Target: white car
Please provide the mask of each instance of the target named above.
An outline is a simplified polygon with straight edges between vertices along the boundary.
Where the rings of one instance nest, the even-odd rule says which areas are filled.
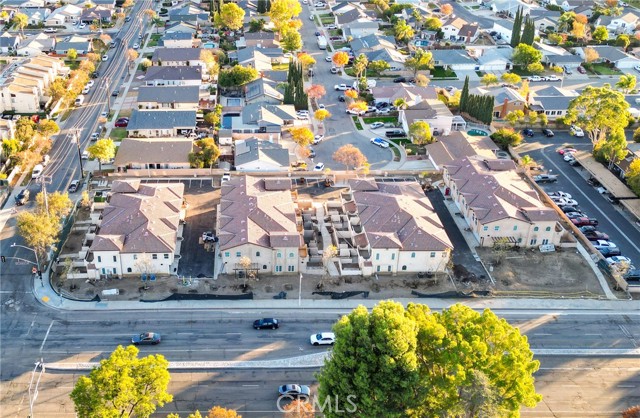
[[[378,146],[382,148],[389,148],[389,143],[383,139],[381,138],[375,137],[377,138],[371,138],[370,141],[371,144]]]
[[[339,91],[344,91],[348,90],[348,86],[345,84],[336,84],[338,85],[334,85],[334,90]]]
[[[383,122],[375,122],[370,125],[371,130],[372,129],[377,129],[385,126]]]
[[[337,74],[339,71],[340,70],[336,67],[331,67],[330,72],[332,74]]]
[[[102,61],[107,61],[109,57],[107,56],[109,55],[103,55],[102,57]]]
[[[323,171],[325,166],[324,163],[317,163],[314,167],[313,171],[319,172]]]
[[[89,80],[86,85],[86,87],[90,87],[94,86],[95,82],[94,80]]]
[[[547,76],[543,79],[546,81],[561,81],[561,78],[555,75],[550,75],[552,76]]]
[[[90,92],[90,88],[89,86],[85,86],[82,91],[81,94],[85,95],[89,93]]]
[[[330,24],[324,27],[329,30],[333,30],[337,29],[337,26],[334,24]]]
[[[84,160],[88,160],[89,158],[89,153],[88,151],[84,151],[82,154],[81,158]]]
[[[335,334],[330,332],[323,332],[325,333],[320,333],[311,335],[310,338],[310,343],[315,346],[322,345],[333,345],[335,342]]]
[[[539,76],[529,76],[527,80],[531,82],[538,82],[543,81],[543,78]]]
[[[44,169],[43,165],[42,164],[38,164],[33,168],[32,173],[32,179],[36,179],[40,177],[41,176]]]
[[[620,264],[624,263],[628,266],[630,270],[634,270],[635,268],[632,264],[632,262],[630,258],[623,256],[614,256],[610,257],[607,257],[606,260],[607,264],[611,267],[615,266],[619,268]]]
[[[82,29],[83,29],[87,26],[86,23],[80,23],[79,28]]]
[[[138,43],[134,43],[133,45],[133,49],[136,49],[137,50],[140,46]]]
[[[57,31],[57,29],[53,28],[46,28],[44,31],[44,33],[56,33]]]
[[[558,191],[556,192],[552,192],[548,194],[549,197],[553,199],[554,197],[559,198],[572,199],[572,195],[562,191]]]
[[[365,111],[361,111],[354,109],[346,109],[346,113],[348,114],[360,116],[364,115],[366,113]]]
[[[635,67],[634,65],[634,69],[639,72],[640,72],[640,65],[636,65]]]
[[[314,137],[313,144],[313,145],[317,145],[318,144],[324,139],[324,135],[317,135]]]
[[[574,153],[565,153],[563,156],[563,158],[565,162],[569,162],[576,159],[575,158],[573,154]]]
[[[309,112],[305,110],[301,110],[296,112],[296,115],[299,120],[304,120],[309,118]]]
[[[326,62],[332,62],[332,57],[330,56],[326,56],[325,59]]]
[[[319,104],[318,107],[318,109],[324,109],[326,108],[324,104]]]
[[[570,134],[577,137],[584,137],[584,132],[581,128],[576,126],[572,126],[570,129]]]

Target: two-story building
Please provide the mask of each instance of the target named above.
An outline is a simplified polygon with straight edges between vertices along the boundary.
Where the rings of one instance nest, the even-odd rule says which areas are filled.
[[[428,122],[432,132],[435,136],[442,135],[446,136],[453,130],[457,130],[464,127],[454,126],[454,116],[444,103],[437,99],[426,99],[401,111],[398,118],[405,132],[409,132],[410,127],[414,122],[421,121]]]
[[[133,109],[129,122],[126,128],[128,137],[156,138],[163,137],[174,137],[183,135],[187,135],[194,131],[196,126],[196,110],[169,110],[165,109],[151,110],[145,110]]]
[[[165,109],[188,110],[197,110],[200,98],[200,91],[198,86],[144,86],[139,88],[137,102],[139,109]]]
[[[151,60],[152,60],[154,66],[161,66],[176,67],[187,66],[191,67],[198,66],[202,68],[204,74],[206,74],[206,65],[201,58],[202,48],[164,48],[158,48],[155,50]]]
[[[202,86],[202,68],[199,66],[192,67],[186,66],[152,66],[147,69],[143,81],[146,86]]]

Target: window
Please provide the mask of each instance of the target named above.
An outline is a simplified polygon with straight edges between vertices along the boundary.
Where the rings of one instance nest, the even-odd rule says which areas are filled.
[[[158,255],[156,254],[152,254],[152,258],[153,260],[157,260],[158,259]]]
[[[104,268],[102,268],[102,273],[103,275],[106,274],[106,269]]]
[[[381,271],[380,265],[379,267],[378,265],[376,271],[379,272]]]
[[[289,253],[289,257],[292,258],[294,257],[294,253],[292,252],[293,253]]]
[[[117,269],[115,268],[112,269],[114,275],[117,274]]]
[[[551,231],[551,227],[546,227],[545,231],[547,232]]]
[[[416,254],[417,253],[413,252],[412,251],[411,258],[416,258]]]
[[[240,251],[239,251],[237,252],[236,253],[236,257],[241,257],[241,255],[242,255]]]
[[[435,258],[436,254],[436,252],[431,252],[430,255],[431,258]]]
[[[517,231],[517,227],[518,229],[517,225],[514,225],[513,230],[516,231]]]
[[[133,256],[133,260],[137,260],[138,258],[137,254],[134,254]]]
[[[97,259],[98,262],[101,262],[101,256],[98,256]]]
[[[268,266],[267,265],[263,265],[262,268],[263,270],[267,270]]]
[[[276,272],[282,272],[282,266],[276,266],[275,269]]]
[[[117,262],[117,256],[114,255],[113,257],[113,261],[116,262]]]
[[[376,260],[379,260],[380,258],[380,254],[378,253],[376,253]]]
[[[282,253],[278,252],[277,254],[277,258],[282,258]]]
[[[488,226],[484,226],[483,229],[483,231],[488,231]]]
[[[164,253],[166,254],[162,255],[164,256],[164,259],[169,259],[169,254]]]
[[[132,270],[129,266],[129,268],[127,268],[127,272],[130,273],[132,272]]]
[[[229,258],[230,256],[230,252],[225,252],[224,255],[225,258]]]
[[[256,257],[260,257],[260,255],[261,255],[259,251],[256,251]]]
[[[533,229],[535,233],[536,232],[539,231],[539,227],[535,226],[537,227],[533,227],[535,228]]]
[[[533,238],[535,239],[531,239],[530,244],[531,246],[532,244],[532,246],[536,244],[537,240],[538,239]]]
[[[390,272],[391,272],[391,266],[388,266],[387,271]]]
[[[395,260],[395,253],[392,253],[391,255],[391,259],[394,260]]]
[[[288,265],[288,271],[290,272],[294,272],[295,270],[295,266],[290,265],[289,267]]]
[[[542,245],[547,245],[549,242],[549,240],[547,239],[543,239],[542,241]]]
[[[495,226],[494,229],[494,231],[499,231],[500,227],[501,226]]]
[[[402,271],[406,271],[407,270],[407,266],[405,265],[403,265],[401,269]]]

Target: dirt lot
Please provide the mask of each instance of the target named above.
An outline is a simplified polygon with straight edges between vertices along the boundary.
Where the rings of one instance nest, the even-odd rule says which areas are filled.
[[[509,251],[500,256],[490,249],[477,248],[478,253],[487,267],[493,265],[492,276],[496,282],[496,294],[531,296],[536,295],[553,297],[554,296],[577,297],[597,297],[604,294],[596,277],[591,268],[580,254],[574,249],[561,249],[553,253],[541,253],[537,250],[531,250]],[[498,258],[503,260],[496,265]]]

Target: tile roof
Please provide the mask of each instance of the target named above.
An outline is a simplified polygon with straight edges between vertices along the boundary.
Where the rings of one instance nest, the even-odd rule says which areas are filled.
[[[147,69],[144,79],[145,81],[160,80],[170,81],[175,80],[202,80],[202,70],[200,66],[152,66]]]
[[[176,128],[195,129],[196,125],[196,110],[167,110],[161,109],[145,110],[133,109],[126,131],[132,131],[142,129],[171,129]]]
[[[140,102],[176,103],[198,103],[199,99],[199,86],[141,86],[138,91],[137,101]]]
[[[532,221],[526,216],[547,216],[551,220],[559,219],[554,210],[545,206],[539,199],[535,191],[516,173],[516,165],[512,160],[490,159],[480,156],[471,156],[457,160],[445,165],[451,179],[455,184],[458,191],[465,199],[466,203],[473,211],[480,224],[485,224],[504,219],[511,218],[526,222]]]
[[[266,141],[260,140],[256,138],[235,141],[235,165],[238,166],[256,161],[263,161],[273,166],[280,166],[288,169],[290,162],[289,152],[287,148],[283,148],[282,145]]]
[[[496,155],[492,152],[498,148],[489,137],[471,137],[459,131],[453,131],[447,136],[442,136],[438,137],[436,142],[426,145],[426,150],[431,159],[439,166],[446,164],[464,157],[470,157],[478,154],[493,158]]]
[[[290,179],[282,179],[283,185],[288,184],[288,188],[274,190],[273,183],[274,178],[270,180],[268,189],[265,185],[265,180],[250,176],[237,176],[222,184],[218,219],[217,232],[220,248],[223,251],[247,244],[252,244],[268,248],[300,248],[302,244],[302,238],[297,229],[296,208],[289,189],[291,184]]]
[[[203,49],[199,48],[156,48],[154,53],[152,57],[152,62],[157,63],[158,61],[162,62],[177,61],[196,61],[200,60],[200,55]]]
[[[414,101],[420,101],[426,99],[437,99],[438,97],[435,88],[431,86],[426,87],[402,85],[400,86],[390,86],[372,87],[372,93],[375,98],[389,98],[391,102],[398,98],[404,98],[407,102]]]
[[[359,190],[368,184],[354,182],[355,191],[353,193],[362,225],[372,248],[398,248],[404,251],[444,251],[453,247],[439,218],[419,185],[415,182],[393,183],[377,183],[377,190]]]
[[[122,253],[170,253],[175,251],[185,184],[179,183],[157,184],[142,184],[138,181],[134,181],[127,185],[119,184],[130,182],[116,179],[113,184],[112,194],[108,204],[102,214],[102,219],[99,230],[91,246],[90,251],[118,251]]]
[[[115,167],[124,167],[133,164],[166,164],[177,163],[188,164],[188,157],[193,149],[193,140],[189,138],[181,138],[126,138],[121,141],[114,163]]]

